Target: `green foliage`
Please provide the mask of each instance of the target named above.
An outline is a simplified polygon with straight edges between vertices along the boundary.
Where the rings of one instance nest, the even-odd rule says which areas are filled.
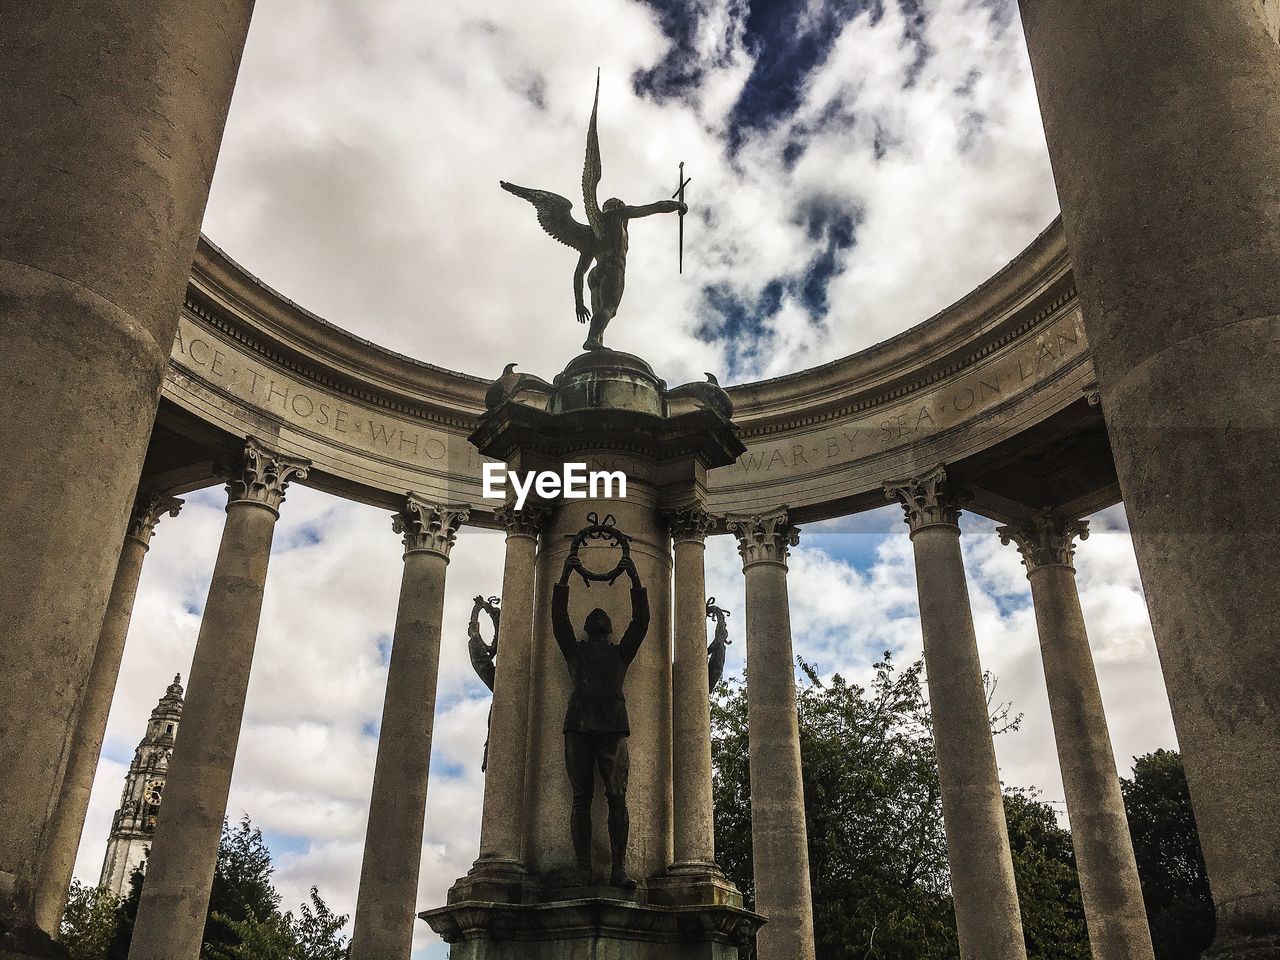
[[[1016,790],[1005,793],[1004,804],[1016,882],[1029,958],[1044,960],[1090,960],[1090,951],[1070,832],[1059,825],[1055,812],[1050,805],[1036,799],[1033,791]]]
[[[272,861],[260,831],[245,817],[234,827],[223,824],[201,951],[201,960],[345,960],[349,949],[341,932],[349,917],[334,914],[313,886],[297,917],[279,910],[280,898],[271,883]],[[62,935],[85,945],[71,960],[126,960],[143,884],[144,872],[138,869],[131,878],[130,894],[122,901],[73,886],[74,911],[70,904]],[[88,916],[110,918],[94,940]]]
[[[117,925],[120,900],[105,890],[81,884],[77,881],[72,881],[68,901],[61,923],[59,938],[67,950],[70,960],[100,960],[105,957]]]
[[[805,800],[818,953],[824,960],[877,958],[883,960],[942,960],[958,956],[948,885],[946,854],[932,738],[918,663],[900,672],[886,655],[866,690],[837,675],[826,685],[802,662],[809,683],[797,691]],[[747,747],[746,692],[740,683],[730,682],[713,705],[717,860],[749,898],[753,896]]]
[[[799,664],[808,681],[797,690],[803,780],[818,957],[822,960],[954,960],[958,953],[931,720],[922,682],[922,663],[899,670],[886,653],[865,689],[837,675],[824,683],[804,661]],[[1088,952],[1069,833],[1058,826],[1050,806],[1017,793],[1007,800],[1011,843],[1032,960],[1087,960]],[[712,706],[717,861],[751,901],[752,885],[746,689],[731,680],[721,687]],[[1016,728],[1019,721],[1006,704],[994,703],[994,683],[988,679],[994,733]]]
[[[1215,926],[1213,907],[1195,820],[1180,754],[1174,751],[1160,750],[1135,759],[1133,778],[1120,781],[1157,960],[1195,960],[1213,941]]]

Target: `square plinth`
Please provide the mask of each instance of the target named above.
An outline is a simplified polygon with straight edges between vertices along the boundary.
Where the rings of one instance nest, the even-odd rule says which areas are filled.
[[[476,901],[458,902],[419,914],[450,946],[450,960],[737,960],[740,946],[749,943],[763,918],[742,908],[726,905],[667,906],[606,897],[590,897],[546,903],[513,904]]]

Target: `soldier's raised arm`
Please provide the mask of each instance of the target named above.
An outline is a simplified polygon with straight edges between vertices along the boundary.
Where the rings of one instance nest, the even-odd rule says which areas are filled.
[[[624,562],[624,569],[630,577],[632,584],[631,594],[632,612],[631,621],[620,642],[620,654],[625,664],[630,664],[638,652],[640,645],[646,636],[650,617],[650,611],[647,596],[647,591],[641,584],[633,563],[629,559]]]
[[[566,660],[571,660],[577,640],[568,614],[569,578],[573,570],[582,564],[576,555],[571,553],[565,562],[560,581],[553,586],[552,607],[552,620],[553,634]]]

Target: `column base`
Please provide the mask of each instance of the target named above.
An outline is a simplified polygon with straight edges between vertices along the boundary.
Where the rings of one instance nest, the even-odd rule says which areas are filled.
[[[670,906],[636,902],[603,896],[536,904],[507,904],[473,901],[455,903],[419,914],[450,946],[451,960],[672,960],[737,960],[739,947],[750,942],[764,918],[738,907],[723,905]]]
[[[500,904],[517,904],[530,902],[538,900],[538,887],[519,860],[500,858],[482,858],[476,860],[467,875],[456,881],[447,893],[447,904],[481,902]]]

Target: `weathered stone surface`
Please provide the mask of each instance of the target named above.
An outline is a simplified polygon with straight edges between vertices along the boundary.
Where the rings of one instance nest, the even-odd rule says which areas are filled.
[[[1003,543],[1014,542],[1022,554],[1030,580],[1051,714],[1093,960],[1153,960],[1154,952],[1108,728],[1082,612],[1072,564],[1074,537],[1087,538],[1088,522],[1044,511],[1021,523],[998,529]]]
[[[41,930],[56,931],[64,910],[120,667],[142,566],[155,526],[164,515],[177,516],[183,502],[179,499],[151,494],[137,498],[120,555],[104,621],[77,720],[58,803],[51,823],[35,897],[35,919]]]
[[[184,705],[182,734],[175,746],[129,952],[130,960],[196,960],[199,953],[242,720],[262,604],[277,510],[289,480],[306,477],[307,464],[279,456],[251,440],[229,482],[226,519],[199,632]]]
[[[466,509],[434,505],[411,493],[392,527],[404,536],[404,566],[380,729],[369,815],[350,952],[352,960],[407,960],[411,949],[427,793],[439,665],[446,568],[458,527],[468,516]]]
[[[746,580],[746,656],[752,849],[757,910],[769,921],[758,937],[759,960],[811,960],[816,955],[798,725],[786,562],[790,547],[798,544],[799,534],[784,508],[768,514],[726,518],[727,527],[737,537]]]
[[[885,484],[886,493],[903,504],[913,544],[930,705],[938,761],[941,798],[961,957],[965,960],[1025,960],[1026,952],[987,703],[959,540],[959,498],[942,466],[921,476]]]
[[[143,459],[252,6],[251,0],[223,0],[187,10],[158,0],[129,0],[104,8],[67,4],[9,4],[0,40],[0,178],[0,344],[0,408],[11,428],[0,443],[0,535],[6,558],[0,582],[0,719],[0,923],[23,927],[32,922],[36,880],[61,783],[79,700],[88,677]]]
[[[1277,571],[1280,567],[1280,498],[1270,495],[1280,478],[1280,270],[1280,190],[1280,55],[1253,0],[1185,0],[1174,6],[1155,0],[1100,5],[1083,0],[1022,0],[1022,18],[1116,465],[1218,914],[1216,949],[1221,956],[1280,956],[1280,819],[1274,815],[1276,785],[1280,783],[1280,671],[1276,670]]]
[[[637,903],[609,896],[591,896],[552,903],[515,905],[478,902],[458,903],[419,914],[450,946],[450,956],[459,960],[737,960],[739,947],[761,923],[760,916],[733,905],[658,905]]]

